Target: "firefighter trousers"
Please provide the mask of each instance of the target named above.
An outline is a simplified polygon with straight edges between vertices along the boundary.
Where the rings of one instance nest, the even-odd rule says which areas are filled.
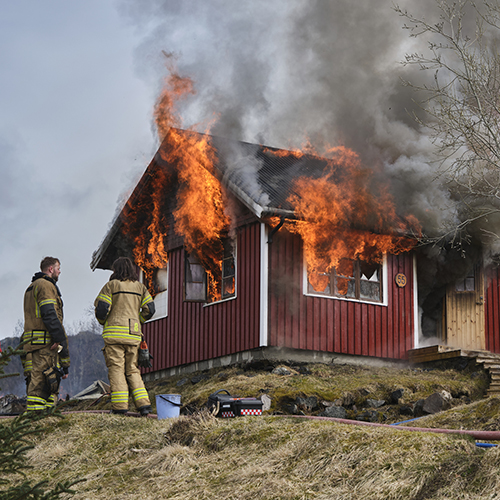
[[[57,364],[57,350],[51,350],[49,344],[41,348],[30,353],[31,357],[31,376],[29,380],[27,391],[27,411],[34,411],[43,410],[54,406],[58,398],[56,394],[51,394],[49,389],[43,372],[47,369]]]
[[[142,407],[151,405],[140,371],[137,364],[139,346],[119,344],[106,344],[103,350],[105,360],[107,368],[111,391],[111,404],[113,410],[128,410],[129,402],[129,391],[132,396],[135,405],[137,409]]]

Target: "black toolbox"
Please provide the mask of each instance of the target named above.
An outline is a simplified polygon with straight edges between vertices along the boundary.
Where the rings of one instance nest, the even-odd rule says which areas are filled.
[[[249,397],[244,398],[234,397],[225,389],[221,389],[210,395],[208,399],[208,407],[215,416],[226,418],[250,415],[262,416],[262,408],[263,404],[260,399]]]

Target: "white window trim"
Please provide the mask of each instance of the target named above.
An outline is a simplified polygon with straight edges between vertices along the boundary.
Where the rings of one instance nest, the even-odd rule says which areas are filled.
[[[158,303],[160,300],[165,302],[165,313],[160,316],[155,312],[154,316],[144,323],[150,323],[155,321],[161,319],[168,317],[168,296],[169,288],[168,285],[166,290],[157,294],[153,299],[156,308],[158,309]],[[141,268],[139,275],[139,281],[144,284],[144,274]],[[167,261],[167,283],[169,283],[170,273],[170,266]]]
[[[381,302],[377,301],[372,301],[364,299],[349,298],[317,293],[311,293],[308,291],[308,287],[307,264],[304,251],[303,264],[303,295],[320,298],[337,300],[353,302],[365,304],[370,304],[382,306],[388,306],[388,278],[387,257],[385,253],[382,260],[382,288],[383,294]]]

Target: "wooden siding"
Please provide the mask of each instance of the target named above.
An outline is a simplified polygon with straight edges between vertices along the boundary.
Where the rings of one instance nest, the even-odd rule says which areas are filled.
[[[183,301],[184,259],[184,252],[182,248],[176,248],[169,253],[169,272],[167,317],[149,322],[143,327],[145,338],[154,357],[153,368],[144,370],[145,373],[218,357],[259,347],[260,287],[260,224],[256,223],[239,228],[237,242],[237,259],[236,298],[205,306],[200,303],[191,303]]]
[[[301,240],[282,229],[274,237],[269,249],[269,345],[329,352],[397,359],[406,359],[408,350],[414,347],[414,335],[413,258],[408,254],[387,257],[388,277],[388,305],[382,305],[335,299],[309,296],[303,295],[303,257]],[[394,278],[399,273],[405,273],[408,283],[402,289],[395,285]]]
[[[485,324],[486,350],[496,353],[500,353],[500,271],[499,267],[493,269],[489,269],[485,277],[486,281],[485,288],[486,292],[485,297]]]

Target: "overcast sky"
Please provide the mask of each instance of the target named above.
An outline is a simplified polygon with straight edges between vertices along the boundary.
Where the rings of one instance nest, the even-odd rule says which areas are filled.
[[[60,258],[62,272],[59,283],[63,297],[66,324],[81,320],[109,275],[106,271],[92,272],[89,266],[92,254],[104,236],[114,215],[118,201],[140,175],[154,153],[154,137],[151,131],[151,110],[154,103],[154,88],[141,79],[134,67],[134,50],[139,45],[140,34],[118,11],[116,2],[103,0],[68,1],[58,0],[0,0],[0,257],[2,264],[0,272],[0,338],[12,335],[17,322],[23,318],[23,295],[43,257],[48,255]]]
[[[110,272],[89,270],[91,258],[106,233],[120,203],[135,184],[154,154],[158,144],[152,125],[152,111],[165,74],[165,53],[175,53],[180,74],[193,79],[197,93],[180,108],[186,127],[199,122],[198,130],[214,119],[212,133],[277,147],[300,147],[307,137],[318,146],[343,144],[384,165],[400,186],[399,194],[407,207],[430,216],[429,205],[438,206],[447,196],[430,188],[426,151],[430,144],[405,111],[412,97],[399,78],[405,75],[400,62],[414,47],[388,0],[15,0],[0,0],[0,259],[0,339],[11,335],[23,314],[23,294],[44,255],[56,256],[62,261],[59,285],[63,295],[66,326],[81,321]],[[432,211],[436,223],[448,216],[445,209]],[[435,1],[423,0],[411,8],[424,10]]]

